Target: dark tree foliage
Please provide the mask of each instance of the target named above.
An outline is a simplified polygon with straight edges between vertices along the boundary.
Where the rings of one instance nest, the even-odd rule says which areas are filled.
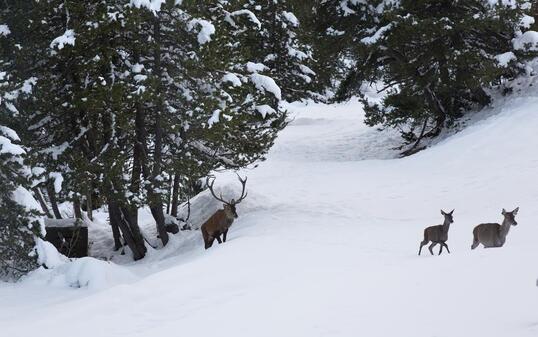
[[[164,213],[173,201],[177,205],[180,198],[200,190],[196,182],[215,169],[237,169],[263,160],[279,132],[285,125],[286,113],[279,104],[284,97],[298,99],[306,95],[304,84],[312,81],[308,67],[301,63],[309,58],[293,32],[298,24],[283,2],[273,9],[273,1],[264,4],[274,10],[268,16],[250,1],[165,1],[158,8],[148,7],[146,2],[129,0],[99,1],[44,0],[37,2],[4,1],[2,22],[17,32],[11,35],[18,48],[7,50],[5,56],[12,68],[13,85],[28,87],[31,94],[17,96],[12,103],[20,113],[10,118],[27,147],[29,163],[42,168],[38,171],[40,184],[47,187],[44,202],[50,202],[56,217],[60,217],[56,204],[65,201],[73,202],[75,215],[82,218],[81,209],[86,210],[89,218],[93,207],[107,203],[116,249],[127,243],[135,259],[143,258],[146,251],[144,235],[138,225],[138,210],[148,205],[156,222],[158,235],[164,246],[168,241]],[[61,176],[61,191],[55,190],[53,182]],[[195,185],[188,193],[179,193],[178,188]]]
[[[35,245],[35,237],[40,234],[40,225],[36,218],[37,212],[33,209],[28,190],[30,173],[23,161],[26,153],[20,144],[18,135],[13,129],[16,125],[13,118],[18,112],[13,104],[13,100],[18,96],[25,95],[27,88],[18,86],[15,80],[16,68],[12,60],[5,56],[9,54],[15,54],[19,57],[11,31],[4,27],[0,32],[0,280],[11,280],[16,279],[31,270],[37,267],[37,260],[33,250]],[[5,14],[1,10],[0,14]]]
[[[513,50],[512,40],[521,28],[520,23],[527,7],[522,0],[509,5],[498,4],[492,5],[487,0],[455,1],[422,0],[418,1],[401,0],[398,5],[386,5],[382,11],[371,12],[363,11],[360,16],[374,15],[373,19],[366,22],[369,36],[361,37],[352,53],[354,65],[340,86],[337,98],[343,100],[359,94],[365,107],[367,123],[372,126],[377,125],[399,128],[405,140],[413,145],[411,151],[419,145],[421,139],[438,135],[445,126],[449,126],[468,110],[485,106],[491,101],[487,89],[517,75],[521,70],[521,62],[530,54]],[[387,94],[382,102],[371,103],[364,91],[365,83],[375,84]],[[496,56],[514,51],[516,58],[506,64],[501,63]]]

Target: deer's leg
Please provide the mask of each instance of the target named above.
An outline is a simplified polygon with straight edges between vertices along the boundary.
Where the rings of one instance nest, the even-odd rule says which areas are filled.
[[[438,255],[441,255],[444,245],[445,244],[441,242],[440,245],[440,249]]]
[[[433,255],[434,255],[433,251],[433,247],[438,244],[436,242],[432,242],[432,243],[428,248],[432,256]]]
[[[226,242],[227,234],[228,230],[227,230],[223,232],[223,240],[222,238],[223,242]]]
[[[450,254],[450,251],[447,244],[445,243],[443,243],[443,245],[446,249],[449,254]]]
[[[421,255],[421,251],[424,245],[425,246],[428,242],[429,241],[425,240],[420,243],[420,247],[419,250],[418,255]]]
[[[477,235],[476,236],[473,232],[473,242],[471,248],[471,249],[475,249],[479,244],[479,241]]]
[[[203,240],[205,241],[205,249],[207,249],[211,247],[213,243],[213,239],[214,240],[212,237],[208,237],[207,240]]]
[[[209,242],[209,237],[207,232],[203,226],[201,229],[201,230],[203,238],[204,244],[205,249],[208,249],[210,247]]]
[[[219,234],[214,238],[216,238],[219,244],[223,243],[222,242],[221,237],[220,239],[220,234]]]
[[[212,247],[212,246],[214,242],[215,238],[210,236],[209,239],[208,244],[206,249]]]

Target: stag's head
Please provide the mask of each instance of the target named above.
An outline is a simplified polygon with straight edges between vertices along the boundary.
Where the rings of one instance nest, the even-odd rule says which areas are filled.
[[[215,194],[213,187],[215,180],[214,178],[210,183],[208,176],[206,183],[210,191],[214,198],[222,202],[223,204],[226,215],[229,219],[233,219],[238,218],[237,210],[236,209],[236,205],[240,203],[241,201],[245,199],[248,193],[246,193],[246,188],[247,176],[243,179],[238,175],[237,175],[240,182],[242,186],[242,190],[241,195],[237,200],[233,199],[229,201],[224,200],[221,193],[220,197]]]

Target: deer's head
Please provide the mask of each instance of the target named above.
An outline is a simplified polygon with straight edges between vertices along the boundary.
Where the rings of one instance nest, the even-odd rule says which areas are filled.
[[[519,207],[518,207],[511,212],[507,212],[503,207],[502,214],[504,217],[504,221],[508,223],[513,226],[516,226],[517,224],[515,217],[517,214],[519,210]]]
[[[448,213],[441,210],[441,214],[443,215],[445,219],[445,223],[446,223],[450,224],[454,222],[453,220],[453,216],[454,208],[452,211]]]
[[[237,200],[233,199],[229,201],[224,200],[221,193],[220,197],[215,194],[213,187],[215,180],[214,178],[210,183],[208,176],[206,183],[210,191],[214,198],[222,202],[224,207],[224,210],[226,214],[227,218],[232,219],[238,218],[237,210],[236,209],[236,205],[246,198],[247,194],[245,190],[246,188],[247,176],[243,179],[238,175],[237,175],[240,182],[242,186],[242,190],[241,195]]]

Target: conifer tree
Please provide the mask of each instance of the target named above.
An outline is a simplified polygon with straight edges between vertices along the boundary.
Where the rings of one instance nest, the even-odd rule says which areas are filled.
[[[311,48],[299,38],[301,23],[293,11],[292,1],[284,0],[246,0],[236,2],[232,5],[226,6],[230,13],[230,18],[233,22],[247,24],[245,21],[250,21],[251,28],[245,36],[240,45],[244,54],[249,55],[250,61],[266,68],[266,73],[281,87],[282,99],[289,101],[299,100],[308,97],[309,91],[313,86],[316,74],[311,68],[313,63]]]
[[[41,235],[41,226],[36,217],[38,215],[35,203],[28,189],[31,172],[23,162],[26,152],[20,144],[20,140],[16,132],[11,128],[15,126],[13,116],[19,113],[13,102],[18,96],[30,94],[31,90],[31,80],[23,84],[17,82],[15,74],[17,70],[14,62],[17,55],[17,46],[9,25],[2,23],[0,27],[0,279],[14,280],[37,267],[37,261],[34,249],[36,236]],[[4,19],[6,12],[1,7],[0,18]]]
[[[411,1],[402,0],[398,3],[386,3],[382,11],[375,11],[368,37],[361,37],[353,54],[355,65],[341,85],[339,95],[340,100],[355,94],[360,94],[365,107],[367,124],[400,128],[405,141],[413,144],[409,150],[413,152],[423,138],[437,136],[444,127],[452,123],[470,109],[484,106],[491,101],[485,89],[512,77],[520,71],[520,62],[530,55],[513,49],[512,41],[523,27],[521,23],[528,6],[526,1],[494,2],[484,0],[462,1],[435,1],[431,0]],[[362,90],[364,83],[381,83],[379,87],[387,93],[382,103],[371,103]]]

